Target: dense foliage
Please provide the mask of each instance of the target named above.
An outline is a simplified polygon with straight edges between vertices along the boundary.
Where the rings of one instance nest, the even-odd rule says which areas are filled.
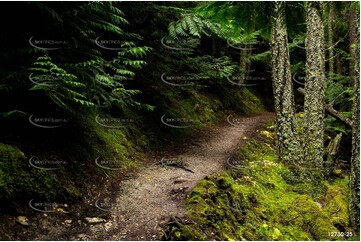
[[[179,138],[195,129],[216,121],[223,114],[233,111],[244,113],[264,110],[264,103],[256,96],[257,88],[236,86],[229,82],[227,77],[237,71],[237,62],[225,54],[229,47],[209,49],[209,43],[217,44],[224,43],[224,34],[219,26],[192,13],[196,3],[129,3],[95,2],[73,3],[24,2],[3,4],[0,20],[4,23],[19,14],[28,20],[23,23],[15,21],[3,28],[6,37],[0,39],[1,47],[0,121],[2,128],[0,141],[5,149],[10,145],[17,146],[9,150],[20,148],[25,155],[13,164],[5,156],[0,160],[3,167],[1,181],[2,197],[11,208],[15,201],[26,204],[33,196],[48,199],[70,199],[79,198],[79,190],[85,189],[90,177],[103,175],[102,170],[93,163],[96,158],[121,160],[120,169],[124,172],[130,167],[134,166],[144,150],[157,148]],[[32,156],[49,163],[55,160],[62,160],[67,165],[61,166],[61,172],[49,172],[29,166]],[[173,129],[161,123],[161,117],[173,118],[192,124],[190,129]],[[26,186],[8,179],[16,169],[28,178],[22,179]],[[70,179],[76,172],[83,175],[75,187],[73,183],[66,184],[63,178]],[[38,189],[27,189],[34,179],[40,183]],[[43,194],[44,186],[51,187],[49,194]],[[9,190],[8,186],[18,186],[20,190]],[[53,182],[58,182],[60,186],[52,186]],[[39,180],[43,175],[47,179]]]
[[[197,130],[220,120],[233,113],[246,114],[268,110],[277,112],[274,79],[275,62],[272,50],[275,6],[275,2],[100,2],[8,2],[0,4],[0,18],[2,29],[0,41],[0,184],[0,213],[19,214],[31,199],[72,202],[83,199],[82,195],[90,186],[126,173],[138,165],[143,158],[175,143]],[[293,164],[280,158],[273,127],[259,135],[259,140],[249,143],[236,154],[255,170],[251,175],[231,169],[223,174],[203,180],[191,193],[187,201],[188,215],[200,223],[185,226],[180,220],[173,221],[167,228],[166,239],[200,239],[295,240],[328,239],[326,231],[346,231],[355,229],[349,222],[348,191],[331,196],[337,190],[347,189],[350,170],[352,127],[338,118],[327,116],[318,118],[325,123],[325,132],[318,139],[324,141],[325,151],[317,157],[322,161],[334,159],[328,175],[294,169]],[[354,102],[355,55],[359,47],[355,42],[359,33],[352,32],[352,11],[359,13],[359,4],[348,2],[322,2],[314,8],[324,29],[325,67],[322,74],[325,78],[325,97],[317,100],[328,105],[350,119],[357,108]],[[304,97],[297,91],[310,77],[308,64],[311,49],[307,46],[310,36],[306,27],[307,2],[286,2],[279,5],[278,13],[284,23],[285,62],[292,78],[287,80],[293,113],[289,120],[295,135],[303,137],[307,124],[307,111],[304,107]],[[297,211],[296,200],[315,212]],[[114,166],[107,170],[98,165],[99,160],[111,162]],[[337,137],[342,139],[336,153],[330,152]],[[300,182],[294,178],[307,180],[308,176],[323,179]],[[279,203],[281,196],[289,196]],[[251,213],[240,212],[243,208]],[[279,91],[285,94],[283,86]],[[320,209],[319,201],[324,199]]]

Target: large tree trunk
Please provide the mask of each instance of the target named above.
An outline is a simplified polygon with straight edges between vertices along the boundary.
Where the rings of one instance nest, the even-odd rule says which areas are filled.
[[[354,85],[354,96],[353,119],[352,146],[351,169],[351,184],[352,188],[351,209],[351,222],[355,230],[359,233],[360,217],[360,105],[359,107],[360,99],[360,34],[360,22],[359,10],[352,9],[353,20],[352,27],[349,31],[354,31],[355,41],[353,44],[356,46],[352,52],[352,54],[354,65],[353,75]]]
[[[300,146],[297,131],[297,125],[295,115],[294,100],[293,89],[290,66],[290,60],[288,46],[288,39],[284,13],[285,2],[274,2],[274,10],[272,31],[271,38],[272,66],[272,77],[273,89],[275,104],[278,145],[278,153],[280,160],[288,162],[294,162],[299,160],[299,154]]]
[[[324,28],[322,20],[322,2],[307,2],[307,27],[306,50],[306,80],[305,84],[304,123],[304,135],[303,139],[304,151],[304,160],[308,166],[322,168],[323,164],[324,142],[323,143],[324,129],[324,114],[325,112],[324,101],[325,71]]]
[[[346,124],[352,128],[353,125],[352,120],[345,116],[341,113],[335,109],[329,104],[325,103],[325,110],[332,116],[342,122]],[[305,90],[302,88],[300,87],[296,90],[303,95],[305,95]]]

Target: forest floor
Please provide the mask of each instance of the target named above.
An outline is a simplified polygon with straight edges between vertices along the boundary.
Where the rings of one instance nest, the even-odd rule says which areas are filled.
[[[43,234],[38,230],[36,237],[26,239],[47,240],[161,240],[163,234],[162,225],[168,222],[171,217],[183,217],[185,213],[185,201],[187,194],[196,184],[207,176],[211,175],[223,170],[227,159],[236,152],[243,142],[253,136],[256,130],[269,120],[274,117],[274,113],[261,113],[252,115],[236,117],[239,123],[232,125],[226,120],[201,130],[180,144],[169,147],[156,157],[149,158],[144,164],[128,175],[118,180],[110,186],[101,188],[102,195],[96,195],[90,191],[88,195],[88,205],[97,205],[96,213],[91,214],[91,209],[86,212],[81,212],[79,207],[79,212],[67,214],[54,220],[44,214],[47,226],[40,226],[45,222],[37,220],[39,224],[35,227],[43,228]],[[163,165],[169,160],[181,161],[188,170],[177,167]],[[94,223],[85,222],[85,217],[105,218]],[[103,197],[108,192],[108,198]]]
[[[125,192],[121,194],[117,198],[117,204],[124,204],[128,206],[128,213],[121,215],[113,214],[114,225],[118,225],[115,229],[116,233],[114,237],[108,237],[108,239],[123,240],[160,240],[162,235],[161,225],[166,222],[172,217],[179,216],[183,216],[185,212],[184,202],[187,194],[196,184],[207,176],[224,169],[224,165],[227,159],[236,152],[242,142],[254,133],[255,129],[274,116],[270,113],[264,113],[246,117],[239,117],[240,123],[235,126],[231,125],[226,121],[201,131],[196,138],[185,142],[176,148],[172,148],[167,155],[164,160],[181,160],[186,164],[186,168],[190,169],[193,173],[184,169],[164,166],[158,164],[149,166],[138,173],[137,177],[121,184],[125,187]]]
[[[116,211],[128,211],[124,213],[112,213],[113,227],[108,229],[109,233],[105,234],[102,239],[117,240],[160,240],[162,235],[162,230],[161,225],[166,222],[172,217],[179,216],[183,216],[185,212],[184,203],[187,194],[198,182],[206,177],[224,169],[224,165],[228,157],[234,154],[244,140],[248,138],[266,121],[273,117],[273,113],[264,113],[246,117],[239,117],[240,123],[235,126],[231,125],[226,121],[210,127],[200,132],[195,139],[188,140],[176,147],[170,147],[163,161],[172,160],[179,160],[183,161],[187,168],[195,173],[176,167],[171,167],[153,163],[146,167],[142,167],[137,175],[132,179],[125,181],[120,184],[123,188],[123,193],[119,194],[116,200],[117,207],[112,209]],[[92,231],[96,231],[106,226],[100,224]],[[100,239],[96,236],[89,239]]]

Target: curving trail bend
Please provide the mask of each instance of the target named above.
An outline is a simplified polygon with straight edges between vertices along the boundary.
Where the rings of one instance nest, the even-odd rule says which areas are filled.
[[[161,240],[163,233],[161,226],[175,216],[182,217],[185,213],[185,201],[187,193],[199,182],[207,176],[211,175],[224,170],[224,165],[227,159],[234,154],[244,141],[251,136],[266,122],[274,117],[274,113],[261,113],[248,116],[235,116],[197,132],[195,136],[176,146],[172,146],[165,153],[165,159],[182,160],[193,173],[183,169],[157,164],[156,160],[150,161],[138,169],[127,179],[123,179],[113,185],[116,189],[107,193],[112,194],[112,202],[103,202],[108,204],[107,210],[112,211],[110,216],[100,223],[90,224],[76,224],[75,221],[67,225],[59,221],[52,225],[48,232],[37,236],[37,240],[105,240],[109,241],[120,240],[134,241],[141,240]],[[110,186],[104,186],[100,193],[106,194],[107,190],[111,190]],[[88,216],[80,210],[77,215],[83,219]],[[99,211],[93,206],[99,215]],[[87,206],[91,205],[89,200]]]
[[[224,164],[228,157],[235,153],[238,147],[244,142],[244,138],[253,133],[263,124],[274,117],[274,113],[261,113],[250,116],[233,118],[236,122],[232,125],[226,121],[203,130],[197,138],[182,145],[181,150],[178,154],[165,158],[180,159],[186,162],[188,168],[194,172],[194,174],[183,169],[157,165],[152,165],[140,171],[135,178],[122,182],[121,185],[124,189],[122,193],[117,196],[115,211],[123,211],[123,213],[116,213],[112,214],[112,222],[113,228],[109,228],[107,234],[103,239],[112,240],[161,240],[162,232],[160,225],[173,216],[182,216],[185,212],[184,204],[187,193],[200,181],[205,177],[213,174],[224,169]]]

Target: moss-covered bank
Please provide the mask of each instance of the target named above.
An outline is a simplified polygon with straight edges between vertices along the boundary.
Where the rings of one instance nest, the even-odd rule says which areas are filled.
[[[303,180],[298,177],[297,167],[283,164],[277,161],[276,151],[274,149],[274,134],[272,129],[259,131],[255,139],[250,140],[240,148],[236,157],[231,157],[227,162],[228,170],[220,175],[205,178],[190,193],[187,200],[187,216],[182,219],[174,219],[165,227],[166,231],[165,239],[170,240],[240,240],[244,241],[255,240],[358,240],[349,224],[348,201],[348,179],[347,175],[333,179],[329,181],[324,180],[320,183],[314,183],[313,179]]]
[[[5,205],[0,208],[0,213],[27,214],[22,208],[28,208],[28,202],[32,199],[44,202],[62,202],[70,203],[77,200],[82,200],[89,186],[94,184],[99,185],[102,180],[126,173],[132,168],[137,166],[147,153],[151,153],[160,149],[168,144],[170,139],[175,142],[195,130],[215,122],[237,103],[242,103],[238,109],[241,114],[266,110],[263,103],[254,91],[246,89],[237,91],[233,91],[236,95],[235,97],[229,96],[222,100],[218,97],[209,93],[189,90],[181,100],[179,96],[169,97],[169,103],[159,99],[162,104],[153,112],[143,110],[137,111],[132,110],[124,111],[110,110],[103,112],[94,110],[83,114],[71,116],[68,123],[62,127],[55,129],[43,129],[29,125],[27,118],[17,120],[20,126],[12,127],[10,137],[17,136],[16,128],[21,126],[21,136],[24,140],[16,140],[16,145],[0,141],[0,202]],[[175,118],[181,118],[194,121],[187,129],[177,129],[166,126],[161,122],[160,118],[163,114]]]

